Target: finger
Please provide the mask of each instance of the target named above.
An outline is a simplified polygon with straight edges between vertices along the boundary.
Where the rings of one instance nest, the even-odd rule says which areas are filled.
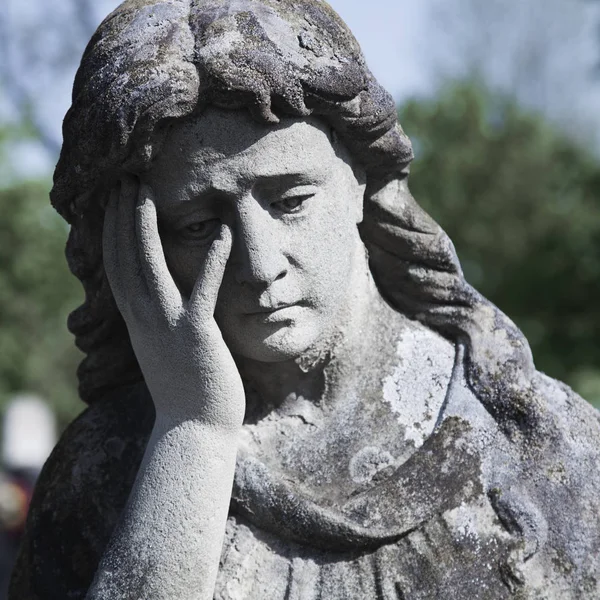
[[[140,247],[139,251],[141,266],[148,290],[151,296],[156,299],[163,314],[167,316],[171,315],[182,306],[182,297],[167,266],[161,239],[159,234],[157,212],[151,188],[143,183],[140,187],[139,201],[135,212],[136,216],[136,229]]]
[[[118,306],[121,307],[123,301],[121,280],[118,265],[117,238],[117,209],[120,192],[120,183],[111,190],[108,203],[105,212],[102,241],[103,253],[103,262],[106,275],[114,298]]]
[[[189,306],[194,315],[199,313],[212,316],[215,310],[220,287],[222,283],[226,266],[232,247],[232,234],[230,228],[222,223],[219,235],[212,243],[205,261],[199,274],[190,298]]]
[[[118,264],[123,290],[130,304],[140,301],[146,292],[145,285],[141,270],[140,261],[135,225],[135,208],[138,194],[139,184],[133,176],[125,176],[121,181],[121,188],[118,205],[117,246]]]

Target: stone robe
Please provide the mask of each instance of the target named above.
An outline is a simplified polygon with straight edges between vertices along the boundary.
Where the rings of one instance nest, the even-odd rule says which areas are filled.
[[[277,445],[241,443],[215,596],[219,600],[471,599],[600,599],[600,415],[564,385],[538,373],[533,382],[537,397],[543,399],[543,416],[534,437],[503,430],[465,383],[462,347],[452,347],[452,356],[436,345],[436,336],[416,327],[417,341],[430,349],[425,355],[408,357],[418,363],[409,383],[401,372],[383,382],[381,397],[348,399],[349,410],[378,422],[366,430],[363,439],[354,434],[351,415],[344,417],[349,424],[329,446],[321,474],[292,476],[279,466]],[[26,537],[12,582],[11,600],[83,599],[131,489],[154,420],[152,404],[142,385],[116,391],[83,413],[67,430],[44,469],[33,500]],[[419,440],[417,430],[397,424],[390,384],[435,408],[433,433]],[[247,440],[269,427],[279,427],[281,436],[291,435],[282,424],[268,420],[244,426]],[[338,446],[352,459],[349,466],[335,459]],[[291,419],[311,420],[305,415],[291,415]]]

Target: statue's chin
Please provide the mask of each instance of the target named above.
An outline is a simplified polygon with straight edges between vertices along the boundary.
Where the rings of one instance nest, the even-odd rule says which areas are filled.
[[[307,349],[314,345],[315,341],[318,337],[319,328],[291,320],[268,322],[262,319],[226,335],[225,339],[231,351],[235,354],[256,361],[272,363],[297,359],[306,353]]]

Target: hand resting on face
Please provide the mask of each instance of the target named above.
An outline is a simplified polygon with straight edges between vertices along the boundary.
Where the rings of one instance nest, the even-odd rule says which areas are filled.
[[[127,176],[112,193],[107,209],[103,235],[104,264],[113,294],[127,326],[133,347],[156,410],[156,419],[139,469],[125,508],[102,557],[93,582],[86,595],[87,600],[118,600],[126,589],[129,597],[188,600],[213,597],[236,460],[238,435],[244,416],[244,393],[241,378],[213,315],[220,285],[232,245],[232,234],[224,224],[211,245],[189,299],[180,293],[167,267],[158,228],[157,212],[150,188]]]
[[[221,427],[236,428],[241,427],[244,411],[244,394],[242,382],[236,366],[213,315],[226,264],[232,248],[232,234],[227,225],[222,224],[220,232],[211,245],[190,297],[185,297],[177,287],[167,267],[158,230],[157,212],[150,187],[128,176],[113,190],[106,213],[103,240],[104,262],[109,282],[119,309],[126,323],[134,350],[155,405],[157,417],[179,420],[196,419]]]

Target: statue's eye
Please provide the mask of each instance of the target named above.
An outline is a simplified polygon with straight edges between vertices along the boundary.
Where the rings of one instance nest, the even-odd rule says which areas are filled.
[[[314,194],[304,194],[287,197],[273,204],[275,207],[282,212],[287,213],[292,213],[299,212],[302,208],[302,206],[306,200],[310,199]]]
[[[219,227],[220,223],[220,219],[211,219],[204,221],[192,222],[181,230],[182,236],[186,239],[196,241],[205,241],[211,238],[215,234]]]

